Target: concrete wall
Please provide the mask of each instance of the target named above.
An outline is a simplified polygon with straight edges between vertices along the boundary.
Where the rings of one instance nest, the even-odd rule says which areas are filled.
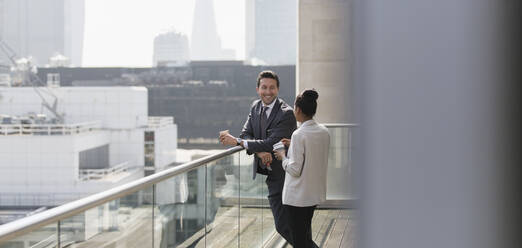
[[[155,150],[155,155],[154,153],[155,161],[155,167],[160,170],[164,169],[170,164],[176,161],[177,139],[177,125],[173,124],[175,125],[170,125],[159,128],[155,130],[155,144],[154,142]]]
[[[106,132],[99,131],[86,134],[54,136],[21,136],[15,135],[1,136],[0,141],[0,205],[36,205],[40,204],[51,205],[68,201],[105,189],[115,182],[97,182],[93,184],[79,181],[79,152],[84,150],[109,144],[109,137]]]
[[[65,184],[71,184],[77,182],[78,178],[78,172],[79,152],[83,150],[90,149],[108,144],[109,140],[105,132],[98,132],[85,135],[40,136],[21,136],[15,135],[1,136],[0,141],[0,183],[2,191],[12,189],[13,192],[20,192],[23,190],[30,192],[38,192],[49,186],[55,186],[57,191]]]
[[[344,123],[355,122],[350,110],[353,106],[351,97],[352,87],[350,67],[350,24],[349,20],[350,4],[348,0],[300,0],[298,4],[298,56],[296,70],[297,77],[296,82],[296,95],[307,88],[314,88],[319,91],[318,108],[316,119],[320,122],[327,123]]]
[[[109,151],[110,163],[111,165],[115,165],[127,162],[129,167],[140,166],[144,166],[144,129],[129,129],[127,130],[112,130],[110,133],[110,138],[111,142]]]

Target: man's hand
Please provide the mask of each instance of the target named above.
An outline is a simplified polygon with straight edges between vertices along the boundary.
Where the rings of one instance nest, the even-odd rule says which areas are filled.
[[[275,156],[278,160],[282,160],[285,155],[285,150],[283,149],[282,149],[275,151],[274,156],[275,154]]]
[[[228,145],[235,146],[237,143],[237,139],[233,136],[231,134],[225,133],[227,134],[220,135],[219,139],[222,144],[224,145]]]
[[[290,146],[291,140],[292,139],[283,138],[282,140],[281,138],[281,142],[285,145],[284,146],[288,148]]]
[[[257,152],[256,154],[261,160],[263,164],[269,166],[269,163],[270,165],[272,161],[272,157],[271,153],[265,152]]]

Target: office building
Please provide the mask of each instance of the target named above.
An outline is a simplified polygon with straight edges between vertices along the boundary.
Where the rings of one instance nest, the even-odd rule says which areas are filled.
[[[297,41],[297,0],[246,0],[245,5],[245,59],[248,63],[264,65],[296,65]]]
[[[187,36],[183,34],[175,32],[167,32],[159,35],[155,37],[154,41],[153,54],[153,66],[183,66],[187,64],[190,60],[190,51]]]
[[[231,49],[222,49],[221,40],[217,32],[214,10],[213,4],[213,0],[196,0],[195,3],[194,16],[192,28],[191,45],[191,60],[235,60],[235,51]]]

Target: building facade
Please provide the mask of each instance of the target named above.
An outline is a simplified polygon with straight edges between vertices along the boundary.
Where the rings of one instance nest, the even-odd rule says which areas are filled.
[[[144,171],[161,170],[175,162],[177,145],[177,128],[172,117],[152,117],[148,116],[146,87],[63,87],[51,88],[7,87],[0,89],[0,111],[2,115],[0,127],[0,205],[4,207],[35,206],[56,206],[115,186],[144,176]],[[38,97],[37,91],[48,99],[51,94],[57,98],[56,112],[63,116],[64,123],[57,123],[53,113],[42,107],[42,99]]]
[[[190,60],[190,50],[187,36],[180,33],[172,32],[166,32],[168,33],[160,34],[155,37],[154,41],[153,52],[153,66],[182,66],[187,64]]]
[[[221,40],[217,32],[214,9],[213,4],[213,0],[196,0],[195,3],[191,41],[191,60],[235,60],[235,51],[230,49],[222,49]]]
[[[247,0],[245,3],[245,57],[247,61],[252,64],[277,65],[296,65],[297,41],[297,0]]]

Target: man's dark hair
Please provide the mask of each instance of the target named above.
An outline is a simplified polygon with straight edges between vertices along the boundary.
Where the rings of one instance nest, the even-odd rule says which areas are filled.
[[[259,88],[261,79],[266,78],[270,78],[276,80],[277,86],[278,89],[279,87],[279,80],[277,74],[274,72],[269,70],[265,70],[265,71],[260,72],[257,78],[257,88],[258,86]]]
[[[302,113],[309,117],[313,117],[315,115],[317,107],[318,92],[314,89],[306,89],[296,97],[295,102],[295,106],[300,108],[301,109]]]

